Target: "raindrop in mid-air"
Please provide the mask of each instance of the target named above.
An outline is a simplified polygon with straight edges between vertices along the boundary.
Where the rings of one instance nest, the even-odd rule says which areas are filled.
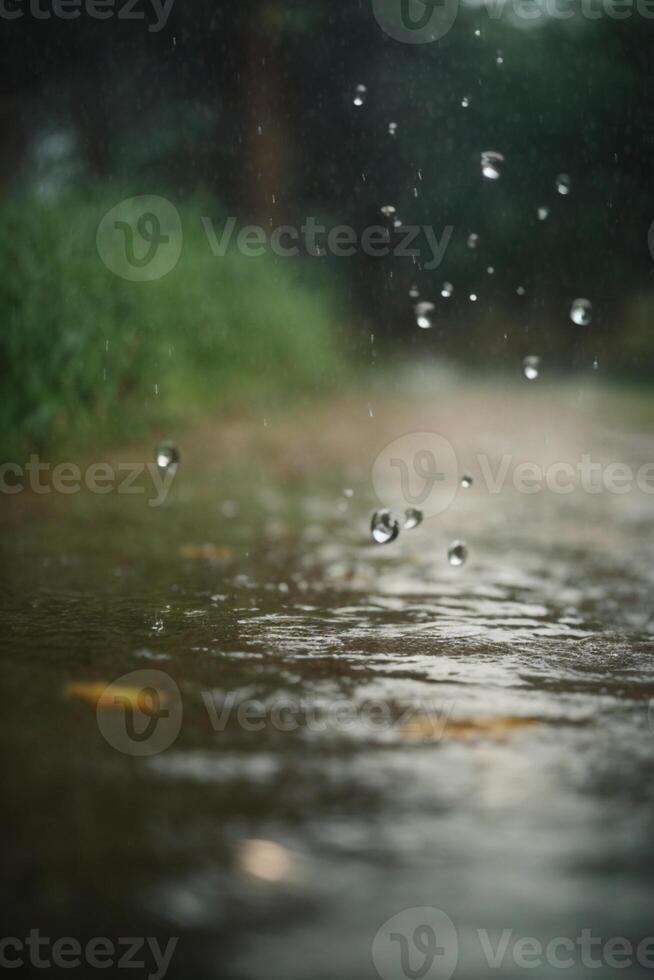
[[[409,294],[410,298],[415,299],[419,298],[420,294],[419,289],[417,285],[412,285],[409,290]]]
[[[592,305],[588,299],[580,298],[576,298],[573,303],[570,312],[570,319],[577,325],[585,326],[591,323],[592,319]]]
[[[559,174],[556,179],[556,188],[559,194],[563,196],[570,195],[572,183],[569,174]]]
[[[467,244],[468,248],[473,249],[477,248],[479,244],[480,239],[478,233],[470,233],[467,240]]]
[[[473,484],[473,480],[472,476],[466,474],[462,476],[461,481],[461,486],[466,489],[470,488]]]
[[[397,133],[398,125],[396,122],[391,121],[388,125],[388,131],[390,135],[394,137]]]
[[[431,329],[434,325],[434,317],[435,307],[433,303],[429,302],[421,302],[416,305],[414,309],[417,325],[422,329]]]
[[[450,546],[448,550],[448,560],[450,565],[456,567],[461,566],[466,562],[468,555],[467,547],[463,541],[455,541]]]
[[[356,86],[355,93],[353,100],[354,107],[360,107],[364,105],[367,93],[367,87],[361,83]]]
[[[156,464],[161,471],[174,474],[177,470],[180,459],[179,451],[173,442],[167,441],[161,443],[157,448],[155,454]]]
[[[539,221],[544,221],[548,218],[549,214],[549,207],[545,206],[540,206],[537,212]]]
[[[540,369],[540,357],[535,355],[529,355],[524,358],[523,363],[523,372],[525,377],[529,380],[535,380],[539,377]]]
[[[485,151],[481,153],[481,169],[483,177],[490,180],[497,180],[500,178],[505,158],[501,153],[494,151]]]
[[[423,515],[422,511],[416,508],[409,508],[405,510],[403,529],[410,530],[416,528],[423,522]]]
[[[443,283],[441,290],[441,296],[444,298],[450,298],[454,290],[452,283],[448,281]]]
[[[400,527],[398,519],[391,515],[390,511],[386,510],[382,510],[374,512],[371,522],[371,532],[373,540],[379,544],[387,544],[393,542],[398,536],[400,531]]]

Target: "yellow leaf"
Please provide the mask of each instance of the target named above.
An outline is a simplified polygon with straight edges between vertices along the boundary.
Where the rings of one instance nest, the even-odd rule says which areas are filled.
[[[86,701],[95,708],[101,707],[106,708],[123,708],[127,704],[138,710],[143,710],[143,700],[144,692],[143,688],[112,684],[105,682],[73,682],[65,686],[64,693],[70,697],[75,697]],[[159,691],[161,703],[165,703],[167,699],[166,691]]]
[[[464,742],[470,742],[482,739],[489,739],[499,742],[505,742],[513,733],[535,727],[540,724],[537,719],[520,716],[481,716],[466,718],[451,718],[446,720],[435,715],[417,715],[401,728],[401,735],[408,740],[435,741],[442,739]]]

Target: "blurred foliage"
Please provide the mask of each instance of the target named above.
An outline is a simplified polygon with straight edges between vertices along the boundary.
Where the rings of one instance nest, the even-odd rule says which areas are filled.
[[[294,396],[331,386],[343,367],[335,329],[338,313],[335,293],[324,283],[299,282],[292,262],[277,260],[269,254],[253,259],[231,251],[222,258],[213,257],[200,218],[206,214],[219,221],[216,205],[192,202],[179,209],[185,238],[181,258],[171,273],[154,282],[128,282],[107,270],[96,251],[96,232],[103,213],[126,193],[108,196],[98,191],[65,195],[49,202],[23,198],[6,207],[0,235],[0,265],[12,274],[0,276],[0,371],[4,380],[0,413],[2,456],[40,446],[47,440],[78,442],[86,437],[101,441],[137,435],[200,409],[236,406],[254,411],[284,403]]]

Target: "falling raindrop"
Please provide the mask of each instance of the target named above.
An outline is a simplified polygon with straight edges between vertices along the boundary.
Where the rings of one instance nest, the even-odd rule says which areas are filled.
[[[540,369],[540,357],[535,355],[529,355],[524,358],[523,363],[523,370],[525,377],[529,380],[534,380],[539,377]]]
[[[443,283],[441,290],[441,296],[444,298],[449,298],[453,295],[454,288],[451,282],[447,281]]]
[[[393,217],[396,213],[396,208],[392,205],[385,205],[379,209],[382,215],[387,218]]]
[[[497,54],[496,63],[500,67],[504,62],[503,54],[502,54],[501,50],[498,50]]]
[[[544,221],[548,218],[549,214],[549,210],[550,210],[548,206],[540,206],[537,212],[539,221]]]
[[[353,103],[355,107],[360,107],[364,105],[367,93],[367,87],[363,84],[358,84],[356,87]]]
[[[179,452],[176,446],[170,440],[162,443],[156,448],[155,459],[158,467],[162,472],[174,474],[177,470],[180,459]]]
[[[479,244],[480,239],[478,233],[470,233],[467,240],[467,244],[468,248],[473,249],[477,248]]]
[[[410,530],[415,528],[421,524],[423,520],[423,512],[416,508],[409,508],[405,510],[405,515],[403,527],[407,530]]]
[[[351,499],[354,495],[354,491],[353,489],[348,487],[343,489],[343,495],[347,498]]]
[[[398,536],[400,531],[400,527],[398,519],[392,516],[389,510],[382,510],[374,513],[371,522],[371,533],[374,541],[379,544],[385,544],[393,542]]]
[[[461,486],[466,489],[472,487],[473,483],[473,479],[470,475],[464,474],[461,479]]]
[[[468,555],[466,544],[460,541],[455,541],[450,546],[448,550],[448,560],[450,565],[456,567],[461,566],[466,562]]]
[[[489,266],[487,269],[487,273],[490,275],[494,275],[495,271],[494,267],[493,266]]]
[[[589,300],[582,298],[576,298],[573,303],[570,312],[570,317],[573,322],[578,325],[585,326],[591,323],[592,319],[592,305]]]
[[[470,301],[473,302],[477,302],[478,297],[476,293],[471,293],[469,297]]]
[[[429,302],[421,302],[415,305],[414,309],[417,325],[422,329],[431,329],[434,325],[434,317],[435,307],[433,303]]]
[[[470,99],[468,96],[464,96],[461,100],[461,107],[466,108],[470,107]]]
[[[570,176],[567,174],[560,174],[556,179],[556,188],[559,194],[566,196],[570,194],[572,184]]]
[[[595,358],[593,362],[593,370],[598,370],[599,366],[599,362],[597,358]]]
[[[396,136],[398,125],[396,122],[389,122],[388,127],[389,134],[394,137]]]
[[[495,151],[485,151],[481,153],[481,168],[482,174],[486,179],[493,180],[497,180],[500,178],[505,158],[502,154]]]
[[[525,287],[521,286],[518,286],[516,290],[517,295],[522,296],[524,296],[526,292]]]
[[[417,299],[420,295],[419,289],[417,285],[412,285],[409,290],[409,296],[413,299]]]
[[[481,37],[481,33],[480,29],[475,29],[474,34],[477,37]]]

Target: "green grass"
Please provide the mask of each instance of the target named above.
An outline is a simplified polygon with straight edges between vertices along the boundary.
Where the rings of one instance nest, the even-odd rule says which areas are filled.
[[[0,235],[0,372],[3,378],[0,411],[0,452],[5,459],[55,446],[80,447],[91,441],[103,445],[175,424],[203,410],[240,408],[255,411],[278,407],[302,394],[321,391],[334,383],[344,369],[333,284],[315,278],[314,270],[301,260],[243,256],[232,250],[222,258],[213,256],[199,218],[210,213],[218,227],[216,205],[176,204],[183,225],[183,250],[177,266],[163,278],[150,282],[129,282],[107,269],[96,249],[97,226],[107,210],[131,194],[93,190],[49,202],[21,199],[6,205]]]

